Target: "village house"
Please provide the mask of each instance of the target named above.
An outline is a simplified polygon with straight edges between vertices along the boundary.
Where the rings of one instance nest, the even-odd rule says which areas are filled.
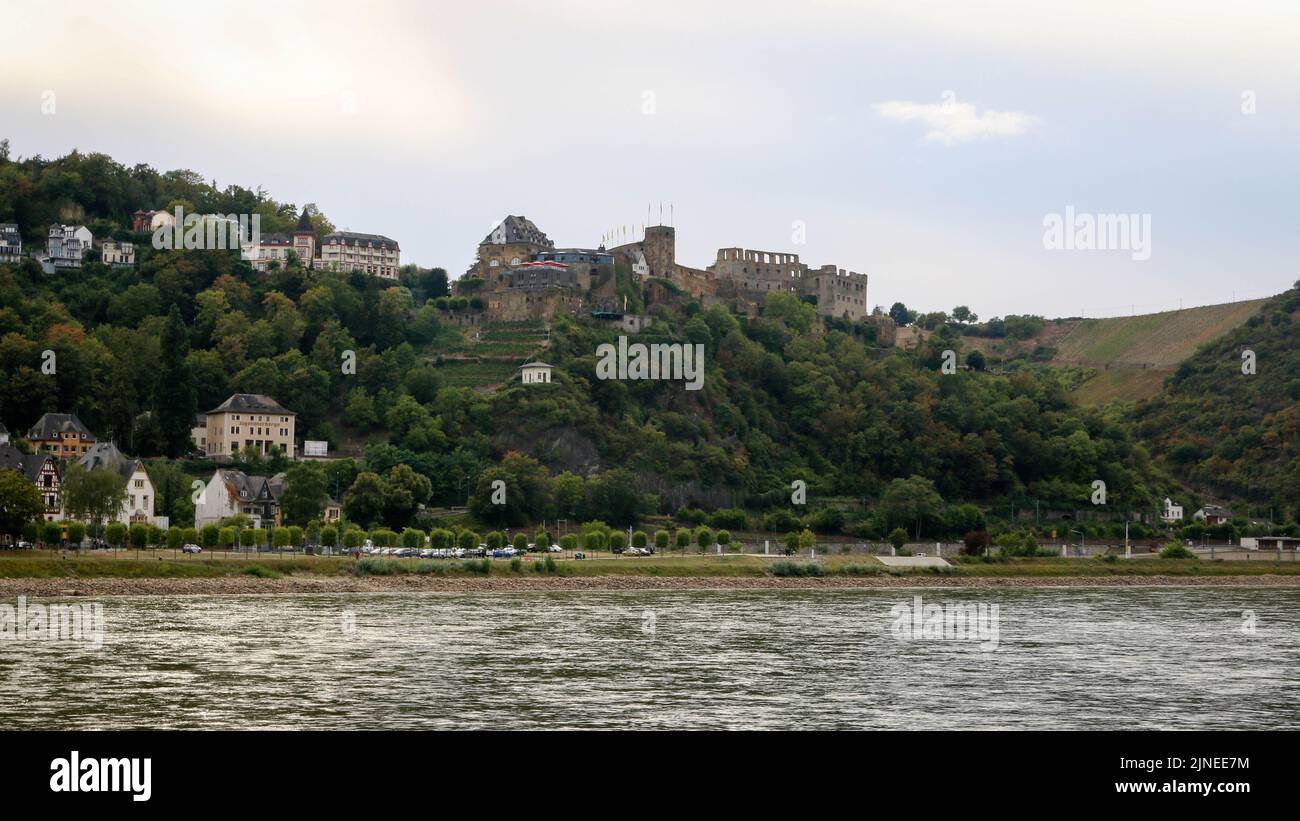
[[[167,517],[155,517],[156,493],[142,460],[124,455],[113,442],[98,442],[76,461],[88,471],[99,470],[109,470],[117,473],[126,482],[126,496],[119,514],[111,520],[127,525],[138,524],[155,524],[161,527],[167,527]]]
[[[6,262],[20,260],[22,253],[22,245],[21,236],[18,225],[14,223],[0,223],[0,261]]]
[[[87,227],[69,225],[55,224],[50,227],[47,242],[47,260],[51,267],[80,267],[85,254],[93,245],[93,235]]]
[[[117,267],[133,267],[135,263],[135,247],[133,243],[110,240],[106,240],[100,243],[101,261],[106,265]]]
[[[283,267],[291,257],[296,258],[303,268],[312,268],[317,264],[316,255],[316,237],[309,216],[304,208],[294,231],[289,233],[262,233],[250,239],[241,239],[241,259],[247,262],[256,270],[264,273],[275,267]]]
[[[272,398],[263,395],[238,393],[232,395],[219,406],[207,412],[202,428],[197,426],[191,431],[197,447],[202,448],[207,455],[217,459],[228,459],[242,452],[254,451],[265,457],[270,455],[272,448],[278,447],[291,459],[295,458],[295,423],[296,413],[283,407]]]
[[[229,517],[240,515],[249,517],[251,527],[256,528],[279,526],[279,499],[283,491],[284,473],[270,477],[250,476],[239,470],[218,469],[204,487],[195,506],[195,528],[201,528],[209,524],[216,524]]]
[[[62,460],[76,459],[87,452],[97,442],[96,438],[75,414],[47,413],[42,415],[35,425],[28,431],[26,438],[35,450],[48,453]]]
[[[1174,503],[1169,497],[1164,498],[1164,508],[1160,516],[1161,520],[1167,523],[1181,522],[1184,517],[1183,507]]]
[[[1206,505],[1196,511],[1193,515],[1194,520],[1202,522],[1207,525],[1215,525],[1227,522],[1233,517],[1231,511],[1225,508],[1213,505]]]
[[[58,460],[48,453],[24,454],[16,447],[8,442],[6,436],[6,441],[0,444],[0,469],[13,470],[23,475],[37,487],[44,503],[44,518],[48,521],[55,521],[60,518],[62,509],[61,492],[61,477]]]
[[[397,241],[382,235],[342,231],[326,235],[321,243],[320,256],[315,266],[325,270],[349,272],[354,270],[387,279],[397,279],[400,272],[400,249]]]
[[[538,361],[523,364],[520,368],[521,380],[522,384],[546,384],[552,382],[551,377],[552,365]]]
[[[170,212],[161,210],[139,210],[133,213],[133,230],[139,233],[151,233],[160,227],[174,227],[176,218]]]

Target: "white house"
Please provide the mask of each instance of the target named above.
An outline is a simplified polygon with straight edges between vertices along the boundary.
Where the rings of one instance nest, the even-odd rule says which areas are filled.
[[[88,470],[104,469],[116,471],[126,482],[126,494],[122,508],[114,520],[126,525],[137,524],[149,524],[165,526],[161,519],[155,515],[156,494],[153,485],[142,460],[124,455],[113,442],[96,442],[76,461]]]
[[[520,370],[521,374],[521,382],[524,384],[530,384],[551,383],[551,377],[552,365],[538,361],[534,361],[521,366]]]
[[[1229,521],[1232,516],[1231,510],[1213,505],[1208,505],[1196,511],[1193,515],[1193,519],[1203,522],[1208,525],[1214,525]]]
[[[50,227],[47,242],[47,256],[51,264],[57,267],[77,267],[81,265],[84,253],[92,247],[93,235],[86,226],[54,224]]]
[[[249,517],[252,528],[264,528],[274,526],[279,520],[278,500],[283,490],[285,474],[281,473],[271,477],[250,476],[238,470],[218,469],[206,484],[195,506],[195,528],[201,528],[209,524],[217,524],[223,519],[241,514]]]
[[[1163,522],[1170,523],[1182,521],[1184,516],[1183,507],[1174,503],[1170,498],[1164,498],[1164,509],[1160,516]]]

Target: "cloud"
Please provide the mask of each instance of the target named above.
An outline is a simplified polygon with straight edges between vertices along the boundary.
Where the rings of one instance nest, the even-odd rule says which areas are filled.
[[[929,129],[924,137],[928,140],[953,145],[978,139],[1021,136],[1033,124],[1037,122],[1037,118],[1024,112],[985,110],[981,112],[971,103],[958,102],[947,94],[945,100],[938,103],[920,103],[909,101],[891,101],[875,104],[874,108],[883,118],[897,122],[921,121]]]

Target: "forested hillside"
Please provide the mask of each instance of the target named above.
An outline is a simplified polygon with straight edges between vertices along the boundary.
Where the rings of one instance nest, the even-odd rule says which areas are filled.
[[[1094,480],[1106,482],[1109,511],[1153,510],[1161,497],[1182,492],[1178,481],[1151,458],[1132,426],[1160,447],[1169,469],[1206,481],[1228,466],[1234,489],[1255,494],[1295,487],[1295,401],[1299,372],[1291,326],[1295,295],[1266,321],[1241,329],[1260,350],[1260,376],[1233,379],[1211,350],[1179,374],[1168,399],[1142,407],[1133,420],[1075,406],[1058,371],[1030,366],[1007,376],[966,369],[944,376],[937,367],[942,349],[961,346],[954,336],[937,332],[915,351],[878,347],[865,325],[824,331],[812,306],[789,295],[773,294],[757,319],[678,297],[648,307],[654,323],[637,341],[698,342],[706,351],[704,388],[694,392],[673,381],[609,381],[596,378],[596,347],[617,334],[582,317],[555,317],[544,357],[555,366],[554,384],[467,388],[464,335],[448,320],[445,273],[411,268],[397,281],[304,269],[294,262],[260,277],[232,251],[154,251],[145,245],[136,268],[111,268],[95,262],[50,276],[32,261],[0,268],[0,416],[11,431],[22,432],[44,411],[76,412],[101,438],[113,438],[133,455],[185,457],[194,410],[209,410],[234,391],[267,394],[298,413],[298,436],[363,447],[366,460],[342,473],[351,517],[399,526],[416,503],[385,507],[385,489],[361,471],[387,476],[400,464],[421,478],[413,493],[431,504],[462,504],[470,496],[481,518],[509,522],[540,518],[601,519],[620,525],[657,510],[744,508],[755,514],[789,509],[792,481],[806,481],[810,511],[835,498],[858,532],[878,534],[896,521],[901,493],[938,526],[959,534],[971,523],[942,520],[943,510],[966,500],[996,507],[1088,508]],[[218,190],[192,173],[123,168],[97,154],[56,160],[0,161],[0,221],[18,220],[26,233],[68,201],[85,207],[87,220],[146,244],[128,229],[130,212],[188,197],[196,208],[291,217],[294,208],[237,187]],[[506,507],[485,505],[492,478],[505,478],[513,489]],[[534,345],[540,334],[532,327],[496,333]],[[58,357],[54,375],[40,370],[45,349]],[[355,374],[340,367],[346,351],[356,351]],[[827,513],[827,529],[846,526],[840,513]]]
[[[1300,282],[1296,287],[1266,302],[1254,318],[1208,345],[1180,364],[1159,397],[1138,405],[1132,415],[1138,435],[1151,444],[1164,463],[1193,486],[1224,499],[1245,499],[1300,515],[1300,391]],[[1243,352],[1253,352],[1256,373],[1243,373]]]

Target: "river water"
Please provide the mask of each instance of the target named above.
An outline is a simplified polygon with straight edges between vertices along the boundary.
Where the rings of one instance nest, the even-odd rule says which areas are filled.
[[[104,598],[103,645],[0,638],[0,728],[362,728],[784,728],[993,729],[1300,728],[1296,681],[1300,668],[1300,588],[1110,588],[920,589],[916,590],[441,594],[371,594]],[[896,608],[914,606],[918,594],[924,605],[985,604],[982,640],[907,632],[917,623]]]

